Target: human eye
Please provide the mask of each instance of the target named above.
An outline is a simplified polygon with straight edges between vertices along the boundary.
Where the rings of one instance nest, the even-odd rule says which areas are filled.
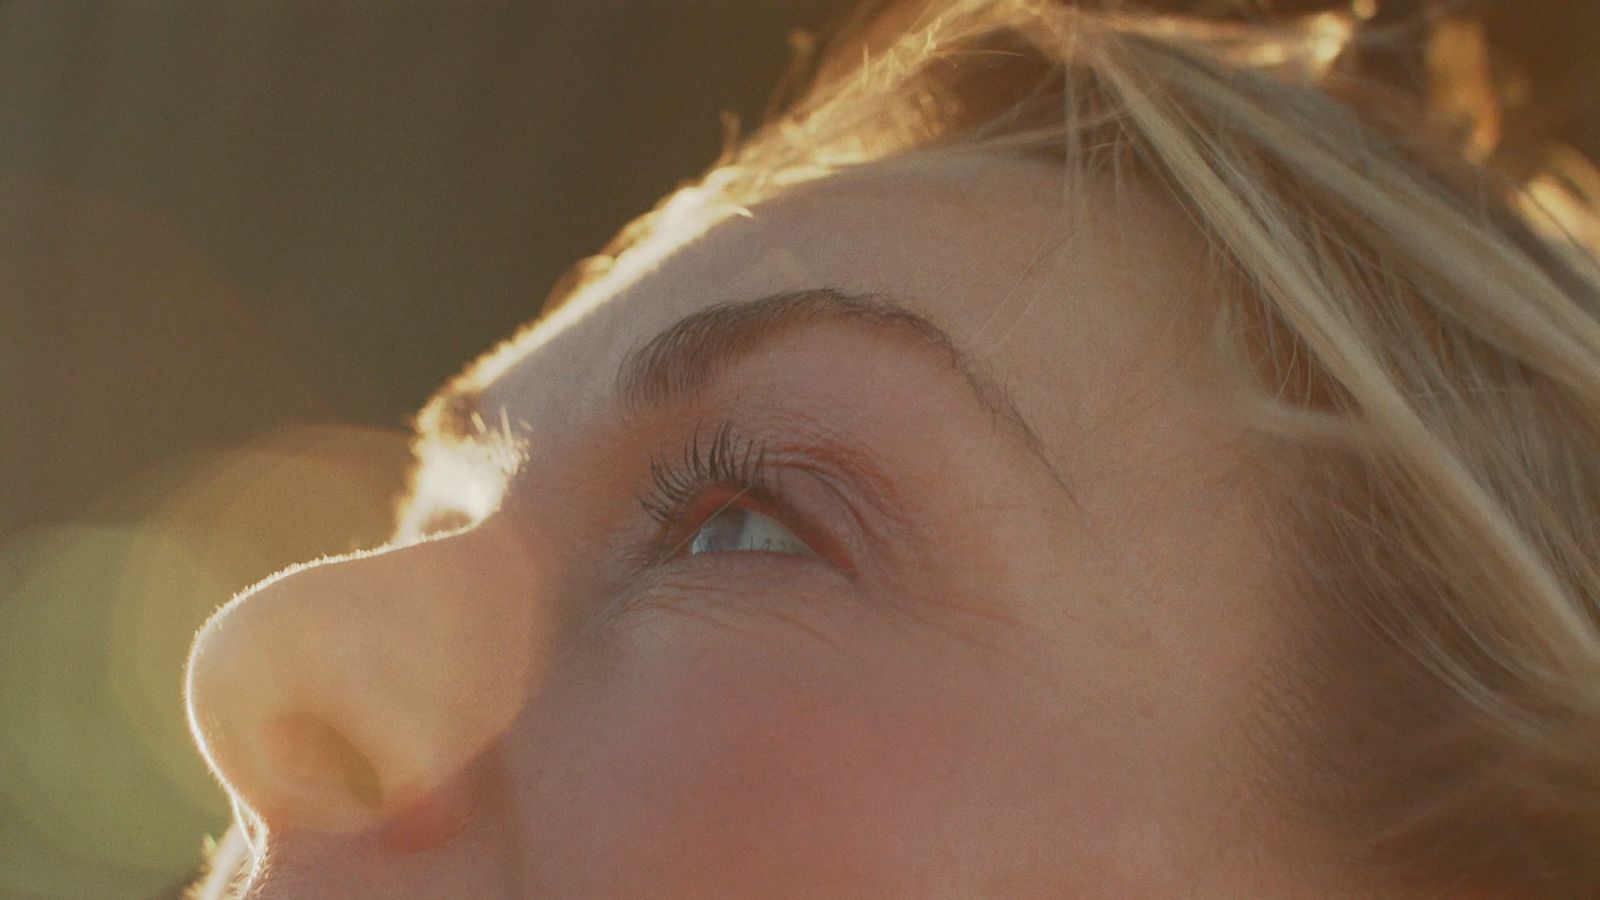
[[[677,458],[656,458],[651,461],[651,489],[638,500],[659,527],[656,555],[659,560],[719,553],[768,553],[809,557],[814,551],[783,520],[792,518],[792,512],[770,472],[764,446],[759,441],[738,437],[730,424],[722,424],[706,436],[703,428],[697,428]]]
[[[733,501],[729,502],[698,526],[691,536],[685,555],[719,552],[759,551],[799,555],[810,555],[810,549],[785,526],[770,516],[745,508],[732,505]]]

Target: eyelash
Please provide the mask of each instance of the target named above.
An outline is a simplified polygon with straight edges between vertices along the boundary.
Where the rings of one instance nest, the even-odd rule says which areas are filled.
[[[703,428],[697,427],[684,446],[678,459],[654,457],[650,465],[652,488],[637,499],[646,512],[666,532],[683,523],[691,508],[710,488],[719,487],[733,490],[718,511],[738,498],[747,496],[772,505],[775,493],[771,486],[764,445],[755,440],[738,436],[729,422],[715,426],[708,440],[703,437]]]

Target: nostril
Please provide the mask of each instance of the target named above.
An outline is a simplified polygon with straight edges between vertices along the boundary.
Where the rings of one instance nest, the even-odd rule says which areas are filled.
[[[292,812],[265,810],[264,818],[303,829],[307,826],[340,829],[380,826],[379,837],[388,848],[403,853],[417,852],[441,844],[465,828],[478,799],[476,765],[469,765],[436,784],[384,784],[378,765],[338,728],[320,716],[288,712],[267,719],[260,730],[260,746],[279,786],[276,795],[292,799]]]
[[[351,740],[326,720],[310,714],[289,713],[276,716],[263,723],[260,738],[267,758],[282,779],[300,789],[350,800],[367,811],[376,813],[383,804],[383,788],[378,771],[371,758],[360,750]]]

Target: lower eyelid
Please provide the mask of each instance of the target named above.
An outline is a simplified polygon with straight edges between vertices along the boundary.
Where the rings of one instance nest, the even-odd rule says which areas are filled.
[[[713,595],[720,594],[746,594],[753,590],[781,593],[787,591],[806,592],[836,590],[849,587],[855,582],[848,574],[819,557],[760,552],[707,554],[677,558],[653,570],[633,593],[633,603],[663,591]]]
[[[855,580],[840,569],[815,556],[749,552],[710,554],[678,558],[640,568],[633,578],[618,586],[595,621],[597,625],[645,608],[670,608],[716,597],[743,598],[754,594],[788,593],[799,596],[835,596],[854,587]]]

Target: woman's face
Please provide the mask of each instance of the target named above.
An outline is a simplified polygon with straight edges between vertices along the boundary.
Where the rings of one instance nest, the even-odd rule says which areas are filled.
[[[192,664],[192,713],[214,764],[270,831],[268,862],[252,897],[666,897],[1287,896],[1297,891],[1262,851],[1279,831],[1257,790],[1261,686],[1280,663],[1279,598],[1246,502],[1240,431],[1229,422],[1223,376],[1181,328],[1179,308],[1204,301],[1203,248],[1177,214],[1135,187],[1071,186],[1091,214],[1072,230],[1059,170],[1037,162],[925,157],[816,182],[719,223],[607,294],[546,321],[484,371],[481,390],[455,404],[463,418],[527,437],[526,459],[495,513],[473,528],[407,547],[315,565],[270,582],[231,606],[202,633]]]

